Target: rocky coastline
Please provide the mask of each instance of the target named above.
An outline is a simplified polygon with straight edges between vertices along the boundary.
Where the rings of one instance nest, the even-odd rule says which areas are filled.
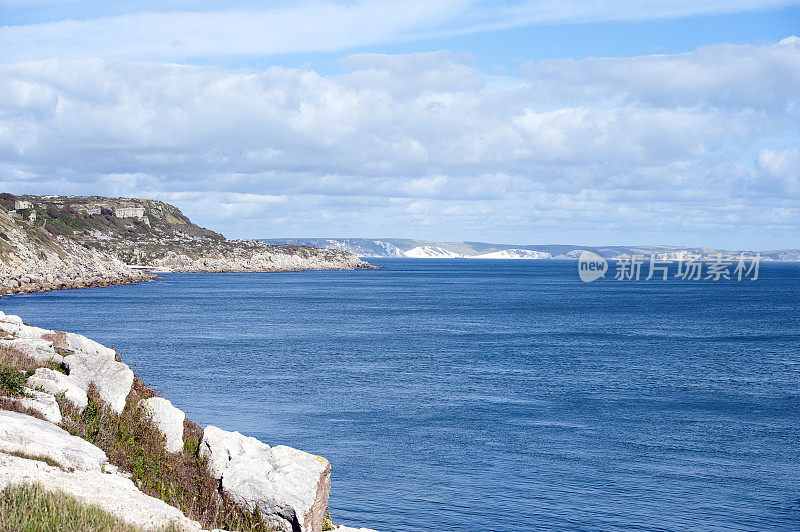
[[[19,276],[8,276],[1,281],[0,295],[24,294],[56,290],[77,289],[97,287],[105,287],[117,285],[130,285],[155,280],[159,278],[156,274],[144,272],[133,272],[113,277],[93,276],[76,276],[64,275],[58,271],[53,271],[40,277],[35,274],[23,274]]]
[[[343,269],[373,269],[372,265],[345,251],[290,245],[275,245],[249,240],[228,240],[222,235],[194,224],[174,206],[159,201],[128,198],[12,195],[0,193],[0,295],[20,294],[53,290],[131,284],[157,279],[157,272],[217,273],[222,272],[271,272]]]
[[[269,445],[236,432],[210,426],[202,428],[187,419],[184,413],[144,384],[114,350],[75,333],[38,328],[0,311],[0,490],[34,489],[71,497],[87,507],[96,507],[139,530],[224,530],[313,532],[357,530],[333,524],[327,511],[331,469],[327,459],[281,445]],[[255,241],[233,240],[193,224],[176,207],[152,200],[59,196],[15,196],[0,193],[0,295],[141,283],[158,279],[156,272],[271,272],[304,270],[369,269],[373,266],[346,252],[298,246],[276,246]]]
[[[131,434],[133,453],[148,448],[159,460],[195,464],[212,484],[211,498],[219,505],[228,500],[238,511],[276,530],[296,532],[372,532],[333,524],[326,513],[331,484],[331,464],[324,458],[282,445],[269,445],[251,437],[212,426],[201,429],[186,419],[184,413],[143,385],[116,351],[75,333],[47,330],[25,324],[20,317],[0,313],[0,368],[5,382],[10,381],[9,372],[17,372],[22,383],[18,391],[0,383],[0,490],[16,485],[37,485],[50,492],[67,493],[85,504],[96,505],[125,522],[142,530],[203,530],[217,522],[193,506],[182,507],[174,489],[152,489],[154,481],[121,454],[117,446],[127,444],[96,437],[103,422],[133,420],[157,435],[154,442],[137,433]],[[161,470],[162,464],[147,456],[152,468]],[[109,434],[124,433],[126,427],[118,427]],[[90,431],[81,425],[90,418]],[[155,486],[166,482],[155,478]],[[244,530],[266,530],[246,526]]]

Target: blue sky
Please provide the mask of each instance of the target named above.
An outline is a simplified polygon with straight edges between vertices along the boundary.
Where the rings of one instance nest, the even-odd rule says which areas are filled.
[[[518,243],[633,244],[686,244],[748,249],[798,247],[800,227],[800,38],[800,2],[773,0],[685,1],[542,1],[484,2],[463,0],[387,2],[110,2],[0,0],[0,117],[0,181],[10,192],[120,195],[158,198],[176,204],[196,221],[234,237],[390,237]]]

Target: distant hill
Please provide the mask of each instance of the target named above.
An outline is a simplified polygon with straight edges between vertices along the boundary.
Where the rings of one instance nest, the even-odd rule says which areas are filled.
[[[294,270],[372,268],[369,264],[344,251],[289,245],[275,245],[249,240],[228,240],[222,235],[194,224],[177,207],[155,200],[131,198],[111,198],[95,196],[41,196],[0,193],[0,294],[81,286],[95,286],[130,281],[142,278],[133,268],[183,272],[281,271]]]
[[[662,260],[677,259],[691,255],[697,256],[703,259],[710,259],[719,254],[755,253],[759,250],[727,250],[693,247],[669,246],[603,246],[599,247],[571,245],[519,245],[476,242],[443,242],[403,239],[369,239],[357,238],[331,239],[312,238],[308,239],[265,239],[264,241],[273,244],[288,244],[330,248],[349,252],[361,257],[459,258],[508,259],[575,259],[584,250],[591,250],[610,260],[621,255],[653,255]],[[760,251],[761,256],[766,260],[800,261],[800,250],[794,249]]]

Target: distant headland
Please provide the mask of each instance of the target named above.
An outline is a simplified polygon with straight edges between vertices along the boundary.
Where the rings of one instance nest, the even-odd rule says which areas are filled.
[[[0,197],[0,294],[24,293],[57,289],[128,284],[153,279],[153,272],[264,272],[341,269],[371,269],[371,265],[345,251],[293,245],[276,245],[250,240],[228,240],[223,235],[196,225],[176,207],[156,200],[91,196],[39,196],[2,193]]]

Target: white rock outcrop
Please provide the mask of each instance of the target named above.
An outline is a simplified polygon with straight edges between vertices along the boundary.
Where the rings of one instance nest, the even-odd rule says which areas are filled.
[[[40,461],[21,458],[0,452],[0,490],[12,484],[40,484],[46,491],[64,492],[87,504],[97,505],[121,520],[147,531],[160,531],[171,525],[181,531],[201,531],[200,524],[188,518],[179,510],[158,499],[149,496],[139,491],[131,480],[121,475],[82,470],[67,472]]]
[[[62,417],[60,408],[54,396],[48,393],[41,392],[25,386],[24,391],[27,397],[16,398],[15,401],[27,409],[32,410],[42,415],[47,421],[57,424],[62,421]]]
[[[64,358],[56,352],[51,342],[41,338],[37,338],[23,337],[24,338],[0,339],[0,344],[25,353],[30,357],[39,362],[43,362],[52,360],[60,363]]]
[[[32,384],[41,387],[52,393],[69,392],[70,400],[75,400],[81,409],[87,405],[83,397],[92,382],[96,385],[100,398],[109,404],[113,411],[120,414],[124,408],[126,399],[131,389],[134,376],[133,372],[126,364],[116,361],[116,351],[79,334],[48,330],[23,324],[21,319],[17,316],[2,314],[0,318],[0,344],[15,349],[40,362],[51,361],[62,364],[68,371],[69,380],[60,379],[57,383],[53,374],[41,374],[34,381],[41,379],[49,381]],[[75,387],[83,390],[83,394],[74,391]],[[58,392],[52,391],[60,387]]]
[[[228,432],[213,426],[205,428],[200,453],[208,458],[209,468],[213,476],[221,480],[222,488],[231,495],[234,501],[253,511],[257,509],[268,519],[293,532],[320,532],[330,490],[330,465],[326,459],[285,446],[271,447],[251,437],[247,437],[237,432]]]
[[[79,352],[91,357],[109,358],[113,360],[117,353],[112,349],[105,346],[95,341],[78,334],[66,332],[68,333],[62,333],[67,349],[77,353]]]
[[[54,395],[58,395],[63,393],[65,398],[74,404],[77,409],[82,412],[88,404],[87,392],[82,388],[69,376],[54,370],[47,368],[38,368],[34,374],[27,381],[27,386],[32,388],[44,390],[46,392]]]
[[[141,493],[124,473],[116,472],[101,449],[53,424],[63,420],[55,396],[61,394],[82,411],[88,404],[87,389],[94,383],[100,397],[117,413],[123,412],[135,375],[127,365],[116,360],[116,351],[80,335],[26,326],[20,318],[0,313],[0,343],[40,361],[51,360],[62,363],[68,375],[46,368],[39,368],[26,382],[27,397],[14,397],[15,401],[42,414],[49,422],[19,413],[0,410],[0,488],[10,483],[39,482],[48,490],[62,490],[88,503],[97,504],[124,520],[145,529],[161,529],[171,523],[183,530],[200,530],[200,525],[165,503]],[[330,465],[326,459],[286,446],[270,446],[251,437],[210,426],[205,429],[199,453],[208,458],[209,471],[234,501],[252,511],[258,509],[266,519],[291,532],[320,532],[330,490]],[[184,413],[162,397],[141,401],[165,439],[167,451],[178,452],[183,448]],[[340,532],[373,532],[368,530],[340,527]],[[52,467],[38,459],[45,459],[61,467]]]
[[[107,353],[99,355],[89,355],[77,351],[75,354],[65,357],[63,363],[67,368],[69,377],[82,389],[88,390],[90,384],[94,383],[97,388],[100,398],[107,403],[114,412],[119,413],[123,411],[126,399],[132,387],[134,376],[133,371],[125,364],[117,361]]]
[[[4,312],[0,311],[0,322],[19,325],[23,325],[23,321],[20,316],[12,315],[6,315]]]
[[[154,397],[142,401],[142,406],[150,413],[152,421],[160,431],[164,434],[166,441],[166,449],[170,452],[180,452],[184,447],[183,436],[185,413],[179,409],[173,406],[169,400],[159,397]]]
[[[20,413],[0,410],[0,452],[7,453],[20,453],[25,455],[48,458],[66,470],[101,471],[102,467],[108,460],[104,452],[84,439],[71,435],[63,429],[51,423]]]

